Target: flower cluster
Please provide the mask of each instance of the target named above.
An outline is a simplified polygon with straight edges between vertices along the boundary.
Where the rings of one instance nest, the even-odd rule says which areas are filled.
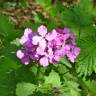
[[[17,56],[25,65],[29,64],[29,63],[31,59],[37,61],[39,61],[41,66],[45,67],[49,65],[49,63],[51,64],[55,64],[59,62],[62,57],[66,56],[70,61],[70,62],[74,63],[76,58],[79,54],[80,52],[80,48],[76,48],[75,45],[76,47],[75,37],[70,31],[68,28],[60,29],[62,28],[57,28],[52,30],[52,32],[48,32],[47,34],[47,29],[44,25],[40,25],[42,26],[39,26],[37,32],[32,32],[32,30],[28,28],[26,29],[25,30],[24,35],[20,38],[20,42],[24,47],[21,49],[17,51]]]

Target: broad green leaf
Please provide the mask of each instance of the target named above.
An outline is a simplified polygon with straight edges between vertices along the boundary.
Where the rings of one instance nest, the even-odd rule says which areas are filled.
[[[33,84],[29,83],[22,82],[24,83],[19,83],[17,84],[16,93],[17,96],[28,96],[32,95],[36,88],[37,87]]]
[[[51,71],[51,72],[48,77],[47,75],[45,78],[45,84],[51,84],[53,88],[54,87],[60,87],[61,85],[60,77],[59,77],[58,73],[54,72],[56,71]]]
[[[4,38],[7,43],[8,43],[13,40],[17,37],[21,35],[23,32],[21,30],[15,29],[15,27],[10,20],[9,17],[5,16],[1,14],[0,15],[0,38],[3,37],[3,40]],[[5,42],[4,41],[4,43],[5,43]]]
[[[6,72],[2,73],[3,75],[1,78],[1,72],[0,75],[0,95],[3,96],[15,96],[15,91],[16,83],[15,72],[14,71],[8,72],[4,73]],[[6,67],[6,66],[5,65],[5,67]],[[1,67],[0,66],[0,68],[1,68]]]

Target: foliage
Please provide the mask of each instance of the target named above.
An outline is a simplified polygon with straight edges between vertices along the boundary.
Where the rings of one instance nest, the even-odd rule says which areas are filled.
[[[30,83],[19,83],[21,84],[17,84],[17,87],[16,92],[17,96],[29,96],[31,93],[32,95],[34,90],[35,92],[35,85],[34,85]]]
[[[61,0],[36,0],[36,1],[41,7],[43,11],[47,13],[48,17],[49,18],[45,18],[42,12],[39,12],[35,14],[34,18],[34,22],[24,23],[26,24],[21,24],[21,27],[17,28],[10,18],[0,13],[0,96],[96,96],[96,90],[95,92],[96,86],[96,35],[96,20],[95,22],[96,16],[95,7],[93,7],[93,0],[82,0],[77,4],[70,4],[72,5],[65,4],[66,0],[65,1]],[[23,47],[19,44],[19,37],[22,35],[25,28],[32,28],[33,31],[36,31],[38,25],[40,25],[43,24],[47,26],[49,31],[53,29],[54,28],[59,27],[63,28],[64,27],[69,27],[76,36],[77,44],[81,49],[81,51],[79,57],[77,58],[75,63],[73,64],[66,59],[67,58],[62,58],[58,64],[51,64],[46,68],[42,68],[38,63],[33,61],[28,65],[27,66],[22,64],[21,63],[16,57],[16,52],[19,48]],[[19,0],[19,6],[16,0],[4,0],[0,0],[0,5],[1,9],[6,10],[6,9],[11,10],[9,9],[15,6],[22,8],[27,7],[29,3],[25,0]]]

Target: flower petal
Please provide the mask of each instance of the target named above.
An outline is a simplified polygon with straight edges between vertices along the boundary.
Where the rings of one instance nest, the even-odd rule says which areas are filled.
[[[40,47],[39,46],[36,50],[37,54],[41,55],[45,55],[44,49],[43,49]]]
[[[41,37],[39,36],[34,36],[32,39],[32,43],[33,45],[37,45],[41,40]]]
[[[17,55],[18,58],[21,59],[24,57],[24,52],[23,54],[22,50],[18,50],[16,55]]]
[[[44,37],[45,37],[45,36],[47,32],[47,28],[43,25],[39,26],[41,27],[38,27],[38,31],[41,36]]]
[[[74,48],[74,52],[75,56],[78,56],[80,52],[80,48]]]
[[[26,43],[28,39],[29,38],[27,38],[24,36],[22,36],[19,41],[22,45]]]
[[[29,57],[28,56],[24,56],[26,57],[22,58],[22,60],[21,60],[23,64],[28,65],[30,61]]]
[[[32,30],[30,28],[26,28],[24,32],[24,36],[27,37],[28,37],[31,32],[32,34]]]
[[[46,43],[45,39],[41,39],[39,42],[39,46],[44,49],[45,49],[47,44]]]
[[[52,41],[53,40],[56,38],[57,34],[56,30],[53,30],[52,33],[48,33],[46,36],[46,38],[48,41]]]
[[[44,66],[42,67],[47,67],[49,65],[48,58],[46,57],[42,57],[40,60],[40,65]]]
[[[64,28],[63,32],[66,33],[70,33],[70,29],[68,28]]]
[[[68,59],[73,63],[74,63],[76,58],[79,54],[80,52],[80,48],[74,48],[72,51],[67,54]]]

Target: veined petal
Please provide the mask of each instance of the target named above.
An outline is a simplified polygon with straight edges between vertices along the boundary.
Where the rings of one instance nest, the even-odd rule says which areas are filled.
[[[47,32],[47,28],[43,25],[39,26],[41,27],[38,27],[38,31],[41,36],[44,37],[45,37],[45,36]]]
[[[32,43],[33,45],[37,45],[41,40],[41,37],[39,36],[34,36],[32,39]]]
[[[47,67],[49,65],[48,58],[46,57],[42,57],[40,60],[40,65],[44,66],[42,67]]]

